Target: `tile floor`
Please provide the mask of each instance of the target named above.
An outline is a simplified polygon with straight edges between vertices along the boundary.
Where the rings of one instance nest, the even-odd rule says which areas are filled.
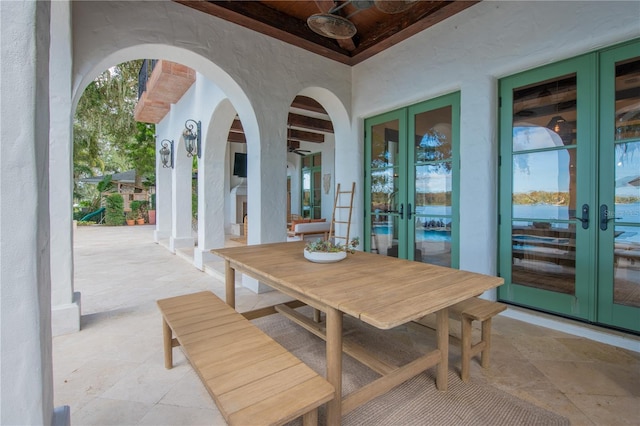
[[[155,304],[156,299],[207,289],[223,297],[222,264],[214,262],[208,265],[206,274],[185,262],[189,250],[173,256],[163,245],[153,243],[153,226],[115,227],[79,227],[75,236],[75,290],[82,293],[82,309],[81,332],[53,338],[54,406],[70,405],[72,425],[225,425],[224,421],[196,376],[178,350],[174,352],[177,366],[169,371],[163,365],[161,320]],[[476,362],[472,363],[472,378],[481,376],[496,387],[568,418],[573,425],[640,425],[640,353],[626,350],[499,316],[495,320],[491,369],[482,370]],[[238,286],[236,300],[240,312],[284,301],[285,297],[275,292],[258,295]],[[451,351],[453,358],[459,353],[454,346]]]

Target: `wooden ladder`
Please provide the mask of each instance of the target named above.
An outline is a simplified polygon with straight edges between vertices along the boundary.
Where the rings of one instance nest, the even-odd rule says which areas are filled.
[[[333,240],[335,244],[339,243],[345,246],[349,245],[350,226],[352,213],[352,209],[355,190],[355,182],[353,182],[350,190],[342,192],[340,183],[338,183],[336,190],[334,206],[328,238],[329,242]],[[345,225],[346,229],[346,234],[342,235],[336,235],[336,224],[341,225]],[[348,205],[346,200],[348,196]]]

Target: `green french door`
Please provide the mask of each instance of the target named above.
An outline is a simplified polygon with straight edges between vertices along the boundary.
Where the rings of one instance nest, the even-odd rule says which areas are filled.
[[[600,178],[598,214],[599,243],[598,248],[600,268],[598,272],[597,315],[598,322],[633,330],[640,331],[640,53],[640,42],[602,52],[600,59],[600,131],[599,162]]]
[[[302,218],[318,219],[322,217],[322,207],[321,203],[322,197],[321,187],[322,183],[321,176],[321,153],[305,155],[302,159],[302,187],[301,208]]]
[[[640,263],[633,258],[640,253],[640,195],[633,183],[640,174],[640,149],[634,120],[640,117],[640,58],[633,55],[634,45],[609,51],[590,54],[500,80],[500,244],[499,269],[506,282],[499,290],[499,298],[506,301],[591,322],[640,331]]]
[[[367,119],[365,123],[366,134],[365,153],[366,159],[365,192],[365,205],[369,207],[365,219],[365,250],[385,255],[458,268],[458,198],[459,92]]]

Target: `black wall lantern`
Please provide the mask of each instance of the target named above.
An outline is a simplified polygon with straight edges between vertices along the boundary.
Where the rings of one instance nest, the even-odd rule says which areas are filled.
[[[163,168],[174,168],[173,154],[173,150],[174,144],[173,140],[165,139],[161,141],[161,147],[159,151],[161,161]]]
[[[189,119],[185,123],[185,129],[183,132],[183,136],[188,157],[191,157],[195,155],[199,158],[201,157],[201,122]]]

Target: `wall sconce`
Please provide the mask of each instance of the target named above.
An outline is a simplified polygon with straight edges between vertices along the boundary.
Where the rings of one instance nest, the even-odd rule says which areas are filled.
[[[161,161],[163,168],[174,168],[173,154],[173,150],[174,144],[173,140],[165,139],[161,141],[161,147],[159,151]]]
[[[189,119],[185,123],[185,129],[183,132],[183,137],[185,141],[185,147],[187,152],[187,156],[191,157],[195,155],[199,158],[201,157],[201,122]]]

